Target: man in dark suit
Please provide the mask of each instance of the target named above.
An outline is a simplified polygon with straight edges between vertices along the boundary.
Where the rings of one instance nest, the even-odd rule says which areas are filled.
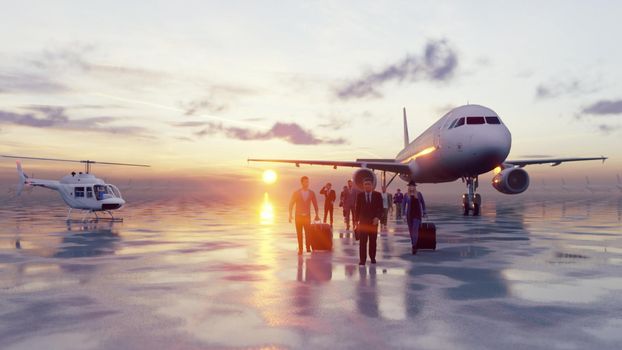
[[[355,206],[354,217],[355,232],[359,234],[360,245],[359,249],[360,257],[359,265],[365,265],[367,256],[367,243],[369,240],[369,254],[372,264],[376,263],[376,255],[378,228],[379,221],[383,214],[383,202],[381,194],[377,191],[373,191],[373,184],[372,179],[365,179],[363,183],[364,192],[358,193]]]
[[[320,194],[325,196],[324,207],[324,213],[323,222],[327,224],[327,216],[329,213],[330,219],[330,223],[331,229],[333,226],[333,216],[334,202],[336,199],[336,192],[332,188],[332,183],[328,183],[320,190]]]

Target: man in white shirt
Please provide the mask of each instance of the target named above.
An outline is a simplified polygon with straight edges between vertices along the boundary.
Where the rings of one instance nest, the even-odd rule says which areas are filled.
[[[311,252],[310,241],[309,237],[311,228],[311,222],[310,218],[311,212],[311,204],[313,205],[315,212],[315,221],[319,221],[318,208],[316,197],[314,192],[309,189],[309,179],[306,175],[301,178],[301,189],[297,190],[292,194],[289,206],[289,222],[292,223],[292,215],[293,207],[296,206],[295,217],[295,224],[298,242],[298,254],[302,256],[302,248],[303,228],[304,230],[306,247],[307,252]]]

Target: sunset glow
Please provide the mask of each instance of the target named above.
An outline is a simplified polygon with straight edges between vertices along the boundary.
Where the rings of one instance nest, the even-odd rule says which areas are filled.
[[[277,178],[278,177],[276,172],[272,170],[265,170],[263,173],[262,178],[263,182],[267,184],[272,184],[276,182]]]
[[[268,193],[264,193],[264,198],[261,206],[260,213],[260,223],[263,225],[268,225],[274,223],[274,209],[269,197]]]

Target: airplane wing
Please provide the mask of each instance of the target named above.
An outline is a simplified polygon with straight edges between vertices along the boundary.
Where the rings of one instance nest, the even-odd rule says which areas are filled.
[[[603,162],[608,158],[601,155],[601,157],[574,158],[551,158],[543,159],[521,160],[505,160],[504,164],[515,166],[523,167],[528,165],[541,164],[551,164],[551,166],[555,166],[559,165],[564,162],[586,161],[595,160],[602,160]]]
[[[358,167],[391,172],[396,173],[410,173],[410,170],[407,164],[398,163],[391,159],[358,159],[355,161],[334,161],[312,160],[298,160],[276,159],[248,159],[249,162],[265,162],[284,163],[295,164],[296,166],[300,166],[300,164],[314,165],[331,166],[335,168],[340,167]]]

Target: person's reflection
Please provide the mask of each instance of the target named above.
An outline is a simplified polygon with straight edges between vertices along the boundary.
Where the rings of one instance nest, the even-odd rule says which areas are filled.
[[[305,277],[307,282],[321,283],[330,281],[332,278],[332,263],[330,259],[332,255],[328,254],[312,254],[306,261]]]
[[[383,260],[388,260],[391,258],[391,254],[392,248],[390,245],[390,241],[387,232],[383,232],[385,233],[380,235],[380,239],[381,251]]]
[[[331,254],[314,253],[306,259],[299,255],[296,276],[296,280],[302,283],[297,283],[293,289],[293,306],[297,315],[304,316],[312,315],[314,311],[317,307],[315,303],[317,296],[314,294],[318,291],[313,284],[325,283],[332,279],[332,267]]]
[[[330,281],[332,278],[332,267],[331,254],[327,253],[313,253],[311,256],[305,259],[303,257],[299,257],[298,262],[297,277],[297,281],[302,282],[321,283]],[[303,264],[304,266],[304,275],[303,272]]]
[[[369,266],[369,276],[366,267],[359,267],[359,283],[356,290],[356,301],[359,312],[366,316],[375,318],[379,317],[379,308],[376,284],[376,266]]]

